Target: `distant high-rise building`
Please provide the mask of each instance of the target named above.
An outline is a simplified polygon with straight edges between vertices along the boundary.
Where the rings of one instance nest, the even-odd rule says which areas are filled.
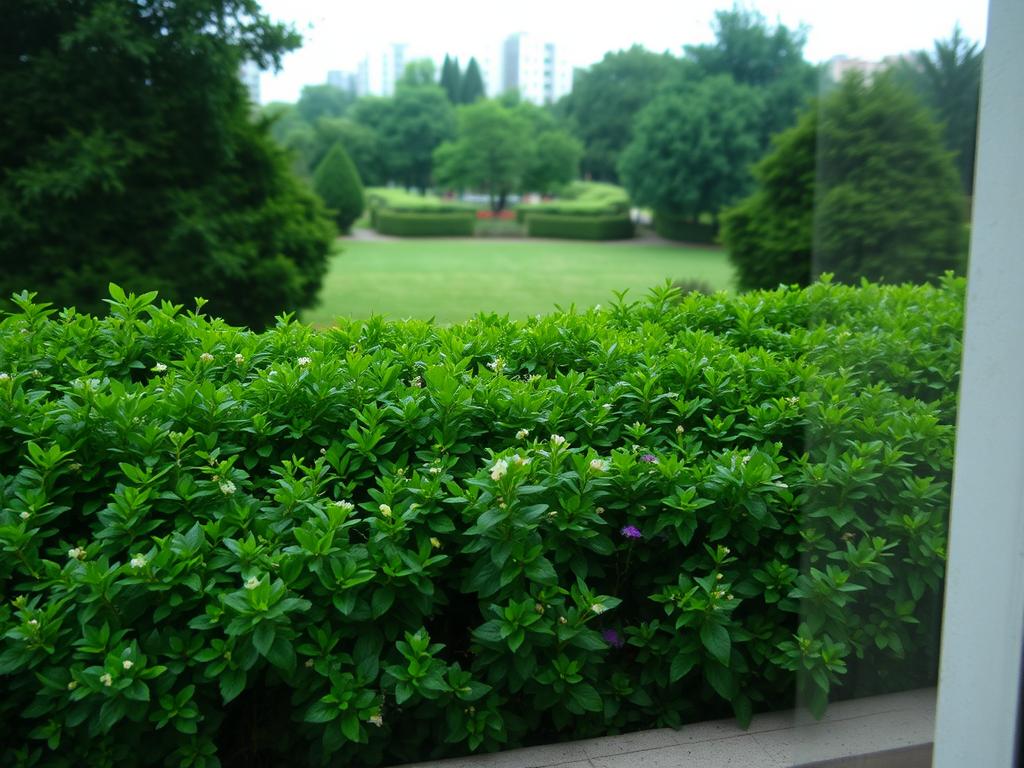
[[[909,54],[887,56],[878,61],[871,61],[839,55],[832,58],[827,62],[826,67],[829,78],[835,81],[841,80],[843,76],[850,72],[860,72],[868,81],[876,74],[908,58]]]
[[[366,56],[359,65],[355,80],[355,90],[358,95],[390,96],[394,94],[396,84],[403,74],[407,60],[407,44],[393,44],[383,51]]]
[[[572,70],[565,59],[559,56],[555,44],[551,42],[544,42],[523,32],[509,36],[504,42],[502,52],[502,91],[518,90],[523,99],[536,104],[550,104],[569,93],[572,87]]]
[[[332,70],[327,72],[327,84],[346,92],[353,94],[357,93],[357,74],[340,70]]]
[[[239,76],[248,93],[250,101],[257,106],[260,104],[260,68],[255,62],[247,61],[242,64],[240,69]]]

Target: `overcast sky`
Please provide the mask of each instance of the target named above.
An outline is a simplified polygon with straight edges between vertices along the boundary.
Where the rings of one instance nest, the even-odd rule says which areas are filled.
[[[304,47],[286,58],[280,74],[263,73],[261,84],[261,101],[296,101],[303,85],[325,82],[328,69],[352,70],[364,56],[393,42],[408,43],[412,54],[440,56],[449,50],[465,59],[470,54],[497,56],[500,41],[510,33],[521,31],[540,35],[556,44],[572,65],[584,66],[599,60],[605,53],[639,43],[652,50],[679,53],[684,44],[712,41],[711,23],[715,10],[732,7],[732,0],[512,0],[502,3],[485,3],[478,0],[356,0],[263,0],[262,6],[273,19],[292,23],[304,35]],[[807,25],[809,32],[805,52],[810,61],[819,62],[840,54],[873,60],[911,50],[930,48],[935,38],[947,38],[958,21],[969,39],[984,41],[988,0],[748,0],[742,4],[788,26]]]

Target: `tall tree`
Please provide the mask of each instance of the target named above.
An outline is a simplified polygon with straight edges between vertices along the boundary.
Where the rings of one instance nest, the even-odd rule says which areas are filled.
[[[408,188],[413,187],[423,190],[430,186],[432,175],[434,150],[443,142],[453,137],[455,130],[454,110],[440,86],[399,87],[383,113],[383,120],[378,129],[383,151],[387,157],[391,179]]]
[[[364,204],[363,187],[355,167],[339,141],[330,150],[317,167],[313,176],[314,188],[330,209],[341,232],[347,232],[363,212]]]
[[[103,309],[109,281],[135,291],[160,290],[167,299],[186,303],[201,295],[210,299],[210,310],[234,322],[263,325],[278,312],[310,305],[319,290],[334,229],[316,198],[290,173],[286,156],[272,141],[265,121],[255,121],[238,73],[243,60],[278,67],[282,54],[299,46],[298,34],[267,19],[255,0],[137,0],[84,0],[72,4],[13,0],[4,4],[5,46],[0,61],[0,100],[4,105],[4,127],[0,138],[0,296],[21,289],[38,290],[46,300],[91,311]]]
[[[838,280],[925,281],[962,266],[963,208],[956,170],[942,140],[939,126],[918,99],[888,74],[868,82],[852,73],[788,130],[775,138],[774,150],[755,167],[758,189],[723,217],[722,237],[739,272],[741,288],[771,288],[783,283],[805,283],[820,272],[833,272]]]
[[[354,101],[354,96],[348,92],[331,85],[308,85],[303,87],[296,106],[299,116],[311,125],[318,119],[322,117],[338,117],[343,116]]]
[[[442,67],[440,81],[440,86],[444,89],[449,101],[453,104],[460,103],[462,74],[457,58],[451,58],[446,54]]]
[[[981,74],[983,53],[978,43],[970,43],[957,25],[949,39],[936,41],[933,52],[917,52],[911,60],[902,62],[897,68],[898,76],[914,90],[934,112],[942,125],[947,148],[956,153],[956,163],[965,194],[971,194],[973,187]]]
[[[471,58],[461,79],[459,103],[464,104],[471,104],[476,101],[485,97],[485,88],[479,66],[475,58]]]
[[[447,187],[480,189],[490,195],[492,210],[498,211],[504,207],[507,196],[521,187],[530,157],[530,141],[529,122],[516,110],[507,108],[494,101],[488,100],[460,107],[458,111],[458,133],[455,141],[441,145],[435,154],[438,181]]]
[[[578,73],[571,94],[563,106],[585,148],[582,164],[583,173],[595,179],[610,181],[618,181],[617,166],[619,155],[631,141],[634,116],[647,105],[666,78],[678,69],[678,60],[667,54],[656,54],[634,45],[629,50],[606,54],[602,61]]]
[[[633,200],[639,204],[652,207],[657,213],[696,221],[701,214],[717,214],[721,207],[737,200],[749,191],[751,180],[748,168],[760,155],[759,135],[762,100],[756,89],[735,83],[729,75],[719,75],[701,80],[682,88],[663,91],[637,116],[634,140],[620,158],[620,174]]]
[[[434,85],[437,79],[436,74],[436,68],[433,60],[426,58],[422,58],[411,61],[406,64],[401,77],[399,80],[399,85],[408,86],[419,86]]]
[[[715,36],[715,43],[685,47],[686,75],[692,79],[725,74],[731,76],[736,83],[757,88],[763,94],[760,138],[762,149],[766,149],[772,135],[792,125],[815,91],[818,71],[803,58],[803,50],[806,40],[806,28],[790,29],[783,25],[769,26],[764,16],[759,13],[736,6],[732,10],[718,11],[712,25]]]

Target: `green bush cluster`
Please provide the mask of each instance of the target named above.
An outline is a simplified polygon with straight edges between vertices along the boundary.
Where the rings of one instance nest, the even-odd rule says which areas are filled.
[[[520,205],[516,210],[517,219],[523,224],[529,216],[536,214],[582,216],[609,216],[619,214],[630,214],[630,201],[627,193],[623,188],[609,183],[576,181],[566,186],[557,200],[533,204]]]
[[[829,698],[923,684],[931,676],[943,567],[964,282],[949,277],[939,286],[851,287],[828,284],[732,296],[655,290],[647,300],[514,322],[491,315],[448,328],[373,319],[318,331],[284,318],[262,335],[112,287],[108,318],[55,311],[22,294],[0,326],[0,665],[4,765],[72,766],[314,764],[372,765],[662,726],[789,705],[798,694],[819,713]]]
[[[420,213],[395,211],[390,209],[383,209],[375,213],[376,230],[381,234],[406,237],[426,237],[430,236],[469,237],[474,235],[475,215],[472,211]]]
[[[573,215],[538,213],[531,213],[526,219],[527,232],[530,237],[541,237],[592,240],[611,240],[632,238],[635,233],[634,225],[628,214],[598,216],[592,215]]]
[[[712,223],[696,222],[686,218],[659,211],[655,213],[653,223],[656,233],[663,238],[681,242],[700,243],[714,243],[717,238],[717,229]]]

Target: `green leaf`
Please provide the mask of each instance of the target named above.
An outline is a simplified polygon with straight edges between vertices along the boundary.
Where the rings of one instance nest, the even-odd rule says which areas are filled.
[[[378,618],[388,611],[394,602],[395,598],[395,593],[393,589],[389,587],[381,587],[374,592],[371,603],[371,612],[374,619]]]
[[[695,665],[698,659],[696,654],[680,652],[674,655],[670,666],[670,682],[676,682],[686,675]]]
[[[701,626],[700,638],[705,648],[710,653],[724,666],[729,666],[731,651],[731,641],[729,633],[722,625],[712,622],[707,622]]]
[[[341,719],[340,727],[343,734],[350,742],[358,742],[360,735],[360,723],[356,713],[350,710],[345,713]]]
[[[260,621],[252,635],[252,640],[253,644],[261,655],[266,657],[274,643],[275,637],[275,626],[269,621]]]
[[[225,704],[229,703],[237,697],[245,687],[246,679],[246,674],[241,670],[237,670],[227,669],[219,677],[219,688]]]
[[[598,712],[603,709],[603,703],[601,697],[593,686],[587,683],[580,683],[570,687],[569,690],[570,697],[585,711]]]

